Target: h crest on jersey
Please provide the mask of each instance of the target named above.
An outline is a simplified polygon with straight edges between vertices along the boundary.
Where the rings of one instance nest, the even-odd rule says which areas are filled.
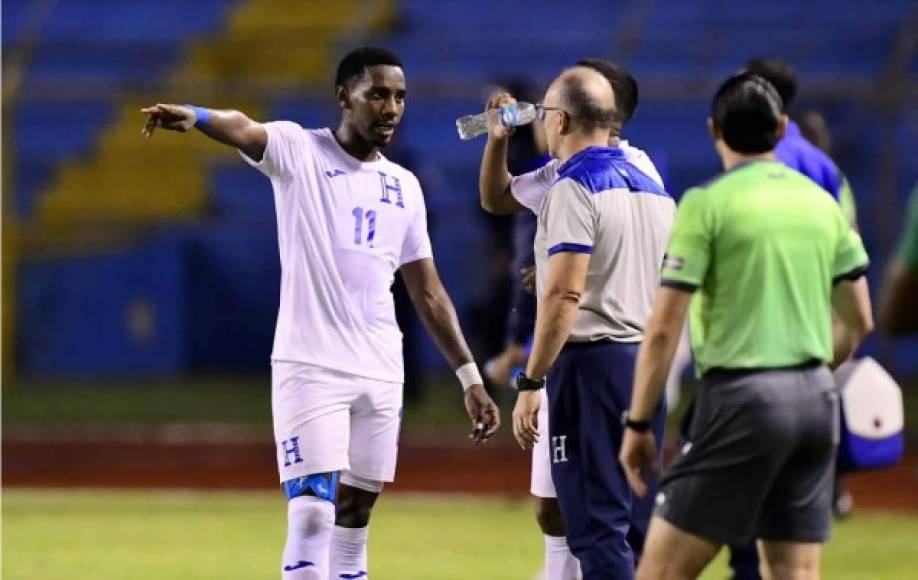
[[[398,207],[405,208],[404,203],[402,189],[400,179],[394,176],[390,176],[382,171],[378,171],[380,178],[382,190],[382,196],[379,202],[390,204],[392,203],[390,196],[393,193],[396,197],[395,205]]]

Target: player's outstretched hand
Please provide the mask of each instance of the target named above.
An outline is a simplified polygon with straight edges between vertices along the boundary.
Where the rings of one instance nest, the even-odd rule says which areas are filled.
[[[632,429],[625,429],[619,459],[630,485],[638,497],[644,497],[647,493],[648,488],[646,480],[651,471],[657,472],[659,468],[657,458],[655,437],[652,432],[639,432]]]
[[[469,437],[476,444],[484,443],[496,432],[500,425],[500,414],[497,406],[488,394],[483,385],[477,384],[470,387],[466,390],[464,400],[467,411],[472,421],[473,428]]]
[[[190,107],[180,105],[159,103],[153,106],[141,109],[142,114],[148,115],[147,119],[142,130],[142,134],[146,137],[150,137],[158,126],[164,129],[181,132],[185,132],[193,128],[197,119],[194,110]]]
[[[492,94],[487,103],[486,107],[486,111],[497,109],[510,105],[515,104],[516,100],[506,91],[498,90]],[[504,126],[495,115],[488,120],[488,132],[489,138],[505,139],[513,134],[513,128]]]
[[[531,449],[537,441],[539,436],[538,429],[538,414],[541,404],[541,394],[537,391],[519,391],[516,403],[513,413],[513,434],[523,450]]]

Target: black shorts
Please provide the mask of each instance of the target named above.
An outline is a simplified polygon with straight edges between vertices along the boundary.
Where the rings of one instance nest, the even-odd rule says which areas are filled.
[[[697,395],[695,413],[689,428],[688,439],[679,456],[662,479],[655,513],[682,530],[722,543],[741,544],[755,538],[767,540],[816,543],[828,540],[831,521],[831,500],[835,456],[838,439],[838,396],[831,373],[825,366],[815,368],[741,373],[713,373],[704,378]]]

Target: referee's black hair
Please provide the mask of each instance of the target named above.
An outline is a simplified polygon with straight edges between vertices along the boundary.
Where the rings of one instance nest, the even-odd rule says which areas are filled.
[[[783,110],[787,111],[795,97],[797,92],[797,83],[795,71],[789,64],[779,57],[758,57],[749,60],[739,72],[748,72],[762,77],[774,86],[783,101]]]
[[[345,86],[356,78],[361,77],[367,67],[379,65],[389,65],[404,68],[402,61],[394,52],[386,48],[374,47],[363,47],[354,50],[346,55],[339,63],[335,78],[335,86]]]
[[[632,118],[637,108],[639,100],[639,90],[637,81],[629,74],[625,68],[607,59],[590,58],[578,61],[575,65],[590,68],[603,75],[611,85],[616,99],[616,121],[622,126]]]
[[[731,150],[743,154],[756,154],[773,150],[779,141],[778,130],[783,113],[781,99],[776,89],[764,78],[748,72],[742,72],[727,79],[718,89],[713,99],[711,116],[713,124]]]

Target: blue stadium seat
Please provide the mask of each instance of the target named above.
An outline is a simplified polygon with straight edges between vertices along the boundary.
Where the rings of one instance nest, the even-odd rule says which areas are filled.
[[[56,102],[52,105],[42,101],[25,101],[17,104],[14,109],[13,126],[16,148],[14,159],[16,180],[15,205],[20,215],[28,215],[35,204],[35,197],[51,176],[55,168],[62,162],[76,158],[90,150],[98,133],[109,121],[113,112],[114,103],[92,101]]]
[[[181,42],[190,37],[214,30],[221,22],[232,2],[221,0],[195,0],[193,10],[186,0],[159,0],[155,2],[125,2],[118,0],[95,0],[91,2],[57,2],[43,29],[43,38],[50,42],[80,40],[89,35],[98,42],[124,43],[174,43]]]
[[[2,28],[2,37],[4,49],[19,42],[23,39],[23,35],[27,32],[27,27],[32,23],[33,13],[36,9],[41,9],[41,5],[30,0],[8,0],[3,3]]]
[[[94,41],[90,42],[62,42],[46,43],[39,46],[33,55],[25,80],[28,85],[39,86],[60,86],[72,83],[78,91],[81,86],[100,86],[115,91],[142,84],[159,77],[174,63],[181,52],[181,46],[173,44],[134,44],[118,45],[116,51],[108,41]]]
[[[14,126],[15,208],[24,217],[35,207],[35,198],[61,163],[89,153],[98,134],[109,122],[119,94],[160,78],[180,57],[189,39],[217,31],[235,0],[196,0],[193,11],[186,0],[163,0],[153,3],[95,0],[91,2],[71,2],[37,3],[26,0],[12,0],[3,4],[3,46],[8,52],[21,42],[28,26],[38,26],[36,44],[28,53],[19,97],[14,100]],[[91,101],[81,100],[77,96],[84,87],[93,87],[98,92],[110,91],[111,96]],[[76,95],[72,98],[64,93],[63,100],[51,99],[49,93],[72,86]],[[45,16],[40,12],[49,6],[50,10]]]

